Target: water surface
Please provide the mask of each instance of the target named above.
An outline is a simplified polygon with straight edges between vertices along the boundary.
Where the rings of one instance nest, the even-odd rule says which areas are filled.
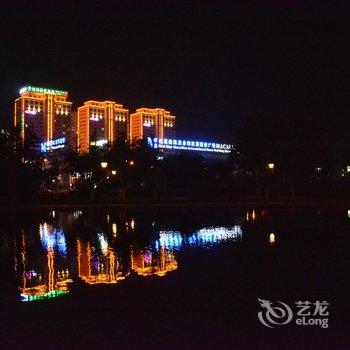
[[[265,331],[257,320],[258,298],[281,300],[292,304],[298,300],[328,300],[331,304],[333,329],[341,329],[344,325],[348,309],[350,221],[347,210],[327,212],[313,211],[275,211],[250,209],[242,211],[170,211],[79,210],[71,211],[27,212],[3,216],[1,223],[1,245],[0,249],[3,281],[0,291],[9,322],[4,325],[6,332],[14,337],[19,328],[10,326],[12,319],[27,324],[21,329],[29,339],[44,340],[32,330],[34,320],[37,330],[47,327],[55,334],[73,327],[78,334],[67,343],[78,341],[90,344],[91,332],[97,332],[96,344],[103,344],[102,334],[108,333],[109,342],[120,346],[131,345],[126,334],[132,325],[140,344],[154,331],[160,344],[175,346],[180,339],[195,348],[193,333],[205,331],[198,344],[208,349],[220,338],[224,347],[241,344],[246,336],[245,330],[263,337]],[[315,329],[309,329],[310,336],[326,336]],[[275,341],[283,338],[283,330],[278,330]],[[119,326],[119,333],[115,331],[114,326]],[[58,326],[64,318],[64,326]]]

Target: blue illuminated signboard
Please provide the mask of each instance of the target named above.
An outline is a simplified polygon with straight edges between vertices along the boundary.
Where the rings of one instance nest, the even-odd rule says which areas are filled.
[[[64,148],[65,146],[66,141],[65,137],[61,138],[60,138],[41,143],[41,152],[44,153],[50,150],[52,150],[60,148]]]
[[[233,145],[212,142],[200,141],[181,140],[175,139],[161,139],[148,137],[147,139],[149,147],[156,149],[168,149],[183,150],[203,152],[224,153],[230,153],[233,148]]]

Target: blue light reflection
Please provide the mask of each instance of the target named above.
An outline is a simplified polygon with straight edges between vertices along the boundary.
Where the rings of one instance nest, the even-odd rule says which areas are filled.
[[[220,227],[206,228],[201,229],[189,236],[182,235],[179,231],[159,231],[159,239],[155,241],[155,248],[158,250],[163,247],[170,250],[175,249],[180,249],[186,246],[199,246],[207,244],[217,244],[224,241],[234,240],[242,238],[242,230],[241,226],[237,225],[231,228]]]

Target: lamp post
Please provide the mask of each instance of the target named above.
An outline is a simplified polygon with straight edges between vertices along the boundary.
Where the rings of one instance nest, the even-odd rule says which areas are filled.
[[[275,168],[275,164],[271,162],[269,162],[266,167],[268,171],[271,174],[269,175],[273,174]],[[270,184],[271,180],[272,179],[268,178],[268,183],[266,195],[266,198],[269,198],[270,196],[270,192],[271,192],[270,188]]]
[[[106,177],[108,180],[108,171],[107,166],[108,168],[108,162],[103,160],[100,164],[103,171],[102,172],[103,174],[102,175]]]
[[[108,162],[106,161],[101,161],[101,168],[107,173],[105,174],[107,179],[108,179],[108,172],[107,168],[108,166]]]

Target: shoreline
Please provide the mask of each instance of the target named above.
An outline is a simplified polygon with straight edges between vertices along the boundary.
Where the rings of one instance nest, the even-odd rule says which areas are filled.
[[[328,198],[310,199],[291,199],[265,200],[261,199],[233,200],[211,200],[203,201],[199,200],[173,201],[169,200],[165,201],[149,201],[145,200],[141,201],[107,202],[87,201],[76,202],[46,203],[24,203],[12,205],[0,205],[0,211],[38,209],[71,209],[108,208],[131,209],[189,209],[208,209],[212,208],[239,209],[263,208],[280,209],[345,209],[350,208],[350,200],[340,199],[326,199]]]

